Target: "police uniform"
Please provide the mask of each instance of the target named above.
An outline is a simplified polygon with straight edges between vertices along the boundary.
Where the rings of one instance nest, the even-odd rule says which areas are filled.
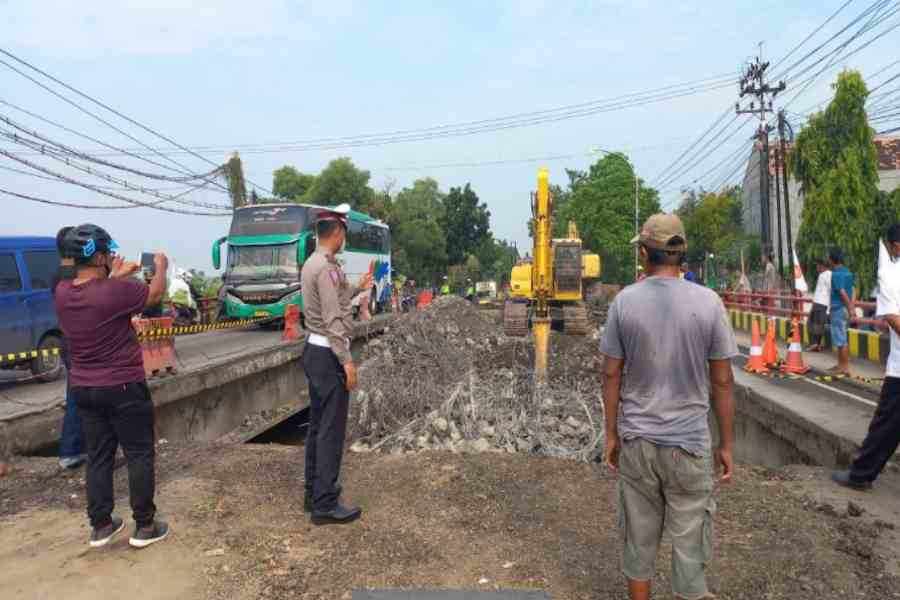
[[[308,335],[302,358],[304,371],[308,382],[310,401],[309,426],[306,445],[305,468],[306,501],[314,516],[334,510],[338,505],[340,490],[338,482],[349,408],[349,394],[343,365],[351,361],[350,340],[352,325],[351,299],[363,290],[351,288],[339,263],[331,252],[319,247],[304,264],[301,274],[304,316]],[[340,213],[324,213],[319,219],[343,217]]]

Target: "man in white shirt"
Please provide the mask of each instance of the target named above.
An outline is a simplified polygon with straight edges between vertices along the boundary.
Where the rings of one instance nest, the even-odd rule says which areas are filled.
[[[831,293],[831,272],[829,262],[821,256],[816,262],[818,276],[813,299],[813,307],[808,321],[810,332],[810,337],[813,343],[807,350],[816,353],[824,349],[825,326],[826,324]]]
[[[840,485],[860,490],[870,489],[877,478],[900,444],[900,288],[900,282],[895,281],[900,275],[896,262],[900,255],[900,224],[894,224],[888,229],[886,243],[890,257],[887,265],[879,265],[879,280],[878,315],[884,318],[890,329],[890,352],[879,402],[858,455],[848,470],[832,472],[832,479]]]

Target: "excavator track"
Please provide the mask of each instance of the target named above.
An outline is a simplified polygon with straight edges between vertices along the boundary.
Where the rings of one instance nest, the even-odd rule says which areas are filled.
[[[529,331],[528,324],[528,304],[524,302],[519,302],[508,301],[504,302],[503,319],[504,332],[507,336],[518,337],[523,337],[527,335]]]
[[[563,306],[563,330],[566,335],[586,335],[589,330],[589,324],[587,308],[584,303],[580,302],[576,304]]]

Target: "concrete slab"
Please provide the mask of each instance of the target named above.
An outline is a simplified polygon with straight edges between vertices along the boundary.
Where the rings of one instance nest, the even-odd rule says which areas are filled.
[[[205,365],[230,358],[243,353],[257,351],[280,344],[281,331],[269,331],[255,328],[244,330],[231,330],[215,331],[176,338],[175,346],[178,369],[182,372],[189,372]],[[63,405],[65,397],[65,378],[51,383],[41,383],[36,381],[16,382],[23,375],[13,371],[1,371],[0,376],[0,422],[6,421],[49,410]]]

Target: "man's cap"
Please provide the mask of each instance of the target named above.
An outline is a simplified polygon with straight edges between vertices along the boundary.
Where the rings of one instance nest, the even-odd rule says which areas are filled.
[[[344,203],[335,207],[320,211],[316,217],[316,222],[331,221],[338,221],[347,227],[348,215],[351,209],[348,203]]]
[[[643,225],[639,235],[630,240],[632,244],[639,243],[650,248],[666,251],[679,252],[685,251],[687,247],[685,230],[681,219],[675,214],[658,213],[648,218]]]

